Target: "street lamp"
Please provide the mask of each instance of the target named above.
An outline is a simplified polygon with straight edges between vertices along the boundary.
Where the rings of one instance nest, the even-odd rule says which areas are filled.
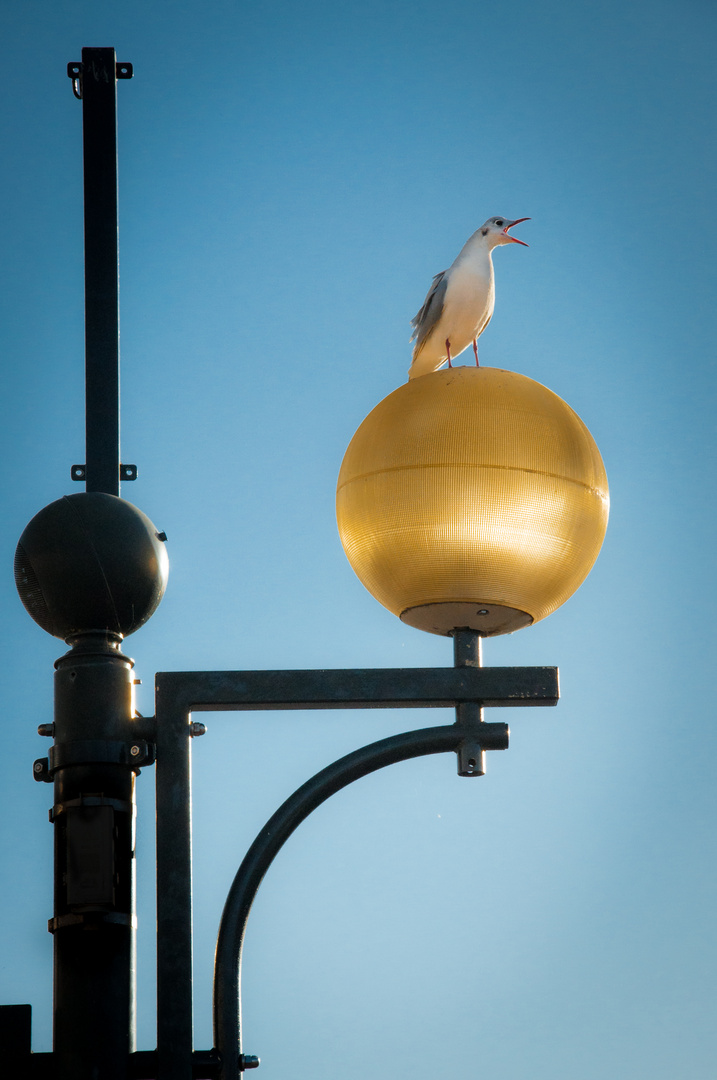
[[[54,784],[55,908],[49,927],[54,939],[54,1029],[52,1053],[32,1054],[29,1005],[0,1008],[0,1056],[10,1075],[67,1080],[232,1080],[260,1063],[241,1047],[240,970],[245,923],[262,878],[290,834],[321,802],[360,777],[401,760],[442,752],[455,752],[461,777],[483,775],[486,751],[508,748],[508,725],[484,721],[484,707],[554,706],[558,699],[557,668],[482,668],[481,636],[509,631],[545,616],[575,590],[596,558],[606,524],[607,488],[599,454],[582,422],[551,392],[524,377],[488,369],[439,372],[413,381],[382,402],[360,428],[344,458],[336,500],[341,537],[355,571],[384,605],[414,626],[453,637],[454,665],[447,668],[161,672],[155,676],[155,716],[142,718],[133,709],[132,660],[121,653],[122,640],[145,624],[161,600],[167,581],[166,538],[141,511],[119,497],[121,480],[136,479],[136,467],[120,461],[116,164],[116,80],[132,76],[132,65],[117,63],[113,49],[82,49],[82,62],[67,65],[76,95],[83,101],[85,201],[86,381],[86,463],[71,466],[72,479],[85,482],[86,492],[58,499],[36,515],[21,534],[15,565],[17,587],[27,611],[43,629],[71,645],[56,663],[54,722],[39,725],[54,746],[34,764],[35,779]],[[191,741],[206,730],[193,714],[204,711],[455,707],[456,723],[401,733],[357,750],[317,773],[281,806],[252,843],[229,892],[219,928],[214,983],[214,1047],[196,1051],[192,1037]],[[140,767],[156,765],[157,869],[157,1050],[135,1050],[134,789]]]

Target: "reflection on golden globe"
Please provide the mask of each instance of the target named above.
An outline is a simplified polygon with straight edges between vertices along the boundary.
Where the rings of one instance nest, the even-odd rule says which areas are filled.
[[[354,572],[377,600],[408,624],[443,635],[457,628],[472,628],[487,636],[510,632],[546,617],[569,598],[587,576],[600,550],[607,524],[609,500],[605,469],[592,435],[574,411],[552,391],[523,375],[495,368],[462,367],[437,371],[406,383],[383,400],[362,423],[346,451],[337,484],[337,519],[342,544]]]

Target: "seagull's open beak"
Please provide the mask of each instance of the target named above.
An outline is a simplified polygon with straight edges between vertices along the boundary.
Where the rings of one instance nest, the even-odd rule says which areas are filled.
[[[505,227],[503,231],[506,236],[512,241],[523,245],[524,246],[529,246],[524,241],[520,240],[515,237],[508,235],[508,230],[514,226],[522,222],[531,219],[526,217],[521,219],[517,219],[508,223]]]

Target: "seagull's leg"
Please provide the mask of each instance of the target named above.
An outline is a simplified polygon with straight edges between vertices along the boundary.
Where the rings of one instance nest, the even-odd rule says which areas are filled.
[[[447,351],[448,367],[452,368],[451,356],[450,349],[450,340],[448,337],[445,342],[446,350]]]
[[[477,346],[477,341],[474,337],[472,344],[473,344],[473,349],[475,357],[476,366],[479,367],[478,353]]]

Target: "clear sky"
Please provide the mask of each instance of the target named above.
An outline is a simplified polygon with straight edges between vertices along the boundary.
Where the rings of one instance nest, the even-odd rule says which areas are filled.
[[[517,234],[531,245],[496,252],[496,315],[481,341],[482,363],[527,373],[567,400],[591,429],[606,463],[613,503],[606,543],[590,577],[574,597],[542,624],[485,645],[486,664],[560,665],[562,699],[557,709],[511,711],[512,749],[489,757],[485,778],[459,781],[449,754],[404,764],[363,780],[325,804],[293,837],[264,882],[250,920],[244,971],[246,1051],[262,1056],[262,1079],[474,1080],[713,1080],[717,1042],[714,637],[715,465],[715,152],[713,139],[715,7],[706,0],[597,0],[593,4],[404,0],[282,3],[29,0],[1,7],[2,68],[2,492],[4,755],[0,1001],[33,1003],[35,1050],[51,1048],[51,789],[31,780],[32,759],[48,752],[35,727],[51,718],[53,660],[65,650],[27,618],[13,589],[12,555],[25,523],[48,502],[74,490],[69,466],[84,460],[81,110],[64,71],[85,45],[112,46],[136,71],[119,89],[123,460],[139,464],[139,481],[122,489],[169,536],[170,586],[158,613],[125,647],[137,661],[140,711],[151,715],[153,672],[168,669],[450,665],[451,642],[405,627],[362,588],[343,555],[334,520],[335,483],[344,450],[364,415],[406,378],[410,324],[432,278],[487,216],[532,217]],[[391,732],[450,720],[450,712],[209,714],[209,734],[194,745],[196,1046],[211,1045],[211,971],[218,920],[229,883],[252,837],[290,791],[337,756]],[[151,768],[139,777],[139,1048],[153,1047],[153,780]]]

